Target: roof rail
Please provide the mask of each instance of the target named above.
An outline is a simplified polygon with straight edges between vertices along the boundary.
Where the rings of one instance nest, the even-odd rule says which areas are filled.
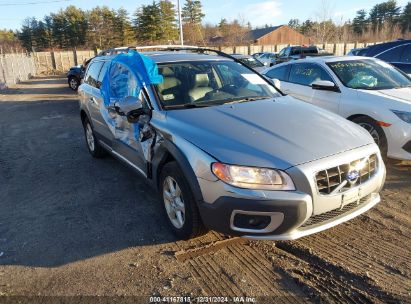
[[[138,50],[156,49],[181,49],[198,49],[201,47],[196,46],[178,45],[156,45],[152,46],[139,46],[133,47]]]

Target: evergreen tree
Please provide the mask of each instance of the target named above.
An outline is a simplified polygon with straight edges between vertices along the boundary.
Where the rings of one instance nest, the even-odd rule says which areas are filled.
[[[411,2],[408,2],[406,6],[404,8],[401,17],[401,23],[403,32],[407,32],[411,31]]]
[[[105,6],[93,8],[88,14],[88,35],[87,40],[89,45],[101,49],[103,49],[117,46],[116,45],[116,30],[114,25],[115,23],[116,15],[115,11]]]
[[[359,10],[358,12],[357,10],[356,16],[353,20],[352,25],[353,32],[360,35],[363,34],[366,29],[367,23],[368,23],[367,12],[364,10]]]
[[[161,39],[166,42],[170,42],[174,40],[177,40],[179,36],[177,26],[175,6],[168,0],[160,0],[158,5],[160,10],[160,20],[161,18],[160,26],[162,30]]]
[[[222,19],[221,20],[218,25],[219,30],[222,36],[224,37],[228,36],[230,29],[229,30],[229,25],[226,19],[224,18]]]
[[[186,0],[185,4],[182,10],[182,16],[183,22],[191,24],[197,24],[195,25],[201,24],[202,20],[205,16],[202,12],[202,8],[201,1],[197,0]]]
[[[27,18],[22,22],[22,27],[18,35],[23,47],[31,52],[35,46],[34,44],[34,40],[32,26],[32,19],[35,19],[33,18]]]
[[[151,5],[144,5],[137,10],[135,14],[135,19],[134,23],[136,28],[137,40],[147,43],[152,43],[160,40],[162,36],[161,21],[161,11],[159,5],[154,1]]]
[[[388,1],[377,4],[371,9],[369,16],[370,21],[372,25],[373,30],[378,32],[382,27],[383,24],[385,23],[391,26],[399,22],[400,9],[397,5],[396,0],[388,0]]]
[[[86,41],[86,37],[88,26],[86,15],[84,11],[72,5],[67,8],[59,13],[65,18],[65,26],[63,30],[64,33],[65,43],[68,47],[77,47],[81,45],[84,45]]]
[[[61,10],[60,12],[51,14],[52,24],[52,31],[53,45],[54,47],[65,48],[67,45],[66,33],[67,23],[64,14]]]
[[[288,26],[298,31],[300,31],[300,26],[301,28],[300,21],[297,19],[292,19],[288,22]]]
[[[116,42],[116,45],[130,46],[134,41],[135,40],[132,26],[128,16],[128,12],[123,8],[121,8],[116,11],[115,18],[115,37],[114,41]]]
[[[185,4],[182,10],[182,17],[183,23],[184,37],[191,43],[195,44],[201,41],[204,45],[202,30],[203,30],[201,23],[205,15],[202,12],[202,8],[201,1],[197,0],[186,0]]]
[[[303,35],[307,35],[311,33],[313,30],[315,23],[309,19],[308,19],[302,23],[300,27],[300,31]]]

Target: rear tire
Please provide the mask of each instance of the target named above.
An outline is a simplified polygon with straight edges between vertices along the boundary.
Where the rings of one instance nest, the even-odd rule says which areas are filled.
[[[177,163],[173,161],[166,164],[163,168],[160,175],[159,188],[161,192],[162,200],[164,205],[165,215],[168,223],[171,229],[176,236],[181,239],[190,239],[201,235],[207,232],[202,222],[195,199],[190,186]]]
[[[90,122],[88,118],[86,117],[85,116],[83,123],[84,130],[87,147],[91,155],[96,158],[101,158],[105,156],[106,152],[102,146],[101,146],[96,138],[94,131]]]
[[[75,77],[71,77],[68,80],[68,82],[70,89],[74,90],[72,91],[77,91],[80,84],[80,81]]]
[[[388,147],[387,139],[383,130],[381,126],[379,126],[375,120],[369,117],[364,116],[353,119],[352,121],[367,130],[373,138],[375,142],[379,147],[381,152],[382,158],[387,159]]]

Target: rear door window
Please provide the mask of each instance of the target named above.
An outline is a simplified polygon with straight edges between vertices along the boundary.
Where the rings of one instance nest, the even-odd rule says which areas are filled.
[[[108,61],[106,62],[105,62],[100,71],[98,78],[98,82],[101,84],[103,80],[109,66],[110,66],[110,62]]]
[[[411,63],[411,44],[407,44],[402,54],[401,60],[399,61],[406,63]]]
[[[406,46],[398,46],[400,47],[395,47],[382,53],[375,58],[377,58],[387,62],[399,62],[402,54]]]
[[[297,64],[292,64],[289,79],[290,82],[302,85],[309,86],[314,82],[320,80],[325,80],[333,82],[332,78],[329,75],[323,68],[316,64],[308,63],[301,63]]]
[[[288,79],[288,77],[289,65],[284,65],[286,66],[283,66],[272,69],[266,73],[266,77],[267,76],[272,79],[277,79],[283,81],[287,81]]]
[[[98,78],[99,74],[104,62],[100,61],[96,61],[91,63],[88,68],[85,79],[85,83],[89,84],[89,85],[97,88],[98,86]]]

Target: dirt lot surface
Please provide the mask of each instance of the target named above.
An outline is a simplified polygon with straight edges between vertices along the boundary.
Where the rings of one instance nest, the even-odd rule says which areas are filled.
[[[227,237],[211,232],[203,237],[190,241],[177,241],[169,231],[163,218],[162,208],[156,193],[148,188],[143,179],[111,157],[98,160],[91,158],[86,148],[75,94],[68,89],[64,79],[43,79],[21,84],[10,90],[0,92],[0,302],[13,303],[17,296],[32,296],[31,301],[37,299],[42,303],[48,300],[74,299],[73,304],[85,299],[91,303],[102,303],[104,298],[116,303],[127,301],[149,303],[149,296],[243,296],[258,297],[258,303],[285,303],[308,302],[361,303],[411,302],[411,167],[391,162],[388,167],[388,176],[382,202],[364,215],[320,234],[289,242],[259,242]],[[95,301],[92,296],[102,296]]]

